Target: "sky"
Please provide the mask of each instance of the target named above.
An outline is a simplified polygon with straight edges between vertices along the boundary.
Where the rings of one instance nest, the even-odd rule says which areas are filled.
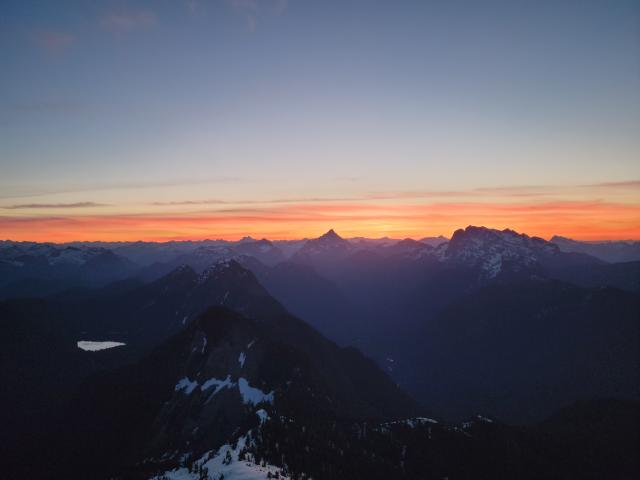
[[[57,1],[3,0],[0,13],[0,239],[65,242],[75,240],[156,240],[257,237],[284,239],[317,236],[332,227],[344,236],[397,237],[449,236],[456,229],[472,224],[511,229],[547,238],[555,234],[586,240],[640,239],[640,1],[587,1],[365,1],[257,0]]]

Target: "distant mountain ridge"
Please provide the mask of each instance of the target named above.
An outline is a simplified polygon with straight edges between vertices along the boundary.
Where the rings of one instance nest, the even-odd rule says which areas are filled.
[[[640,262],[609,263],[581,252],[566,252],[552,242],[512,231],[470,226],[456,231],[449,241],[343,239],[333,229],[318,238],[286,243],[246,238],[238,242],[219,241],[105,246],[14,245],[5,241],[0,251],[8,281],[22,266],[11,261],[40,265],[42,279],[63,289],[57,293],[24,276],[23,291],[39,297],[0,301],[2,403],[0,445],[6,478],[139,478],[199,480],[212,472],[214,478],[350,479],[481,478],[545,478],[550,470],[561,478],[624,477],[637,468],[630,459],[615,460],[616,452],[632,451],[632,435],[625,423],[637,416],[638,335],[640,331]],[[76,346],[79,340],[121,342],[123,346],[87,353]],[[79,273],[95,271],[113,272],[116,281],[84,281]],[[551,413],[575,401],[580,403],[539,424]],[[511,428],[500,420],[536,426]],[[581,458],[580,448],[591,451],[588,462]],[[588,435],[593,426],[603,437]]]
[[[98,246],[80,247],[68,245],[44,244],[28,242],[0,242],[0,299],[15,296],[30,296],[34,291],[39,295],[51,293],[67,288],[82,286],[100,287],[110,282],[124,279],[133,275],[138,267],[128,259],[106,248]]]
[[[58,244],[52,243],[20,242],[8,240],[0,240],[0,261],[10,261],[17,255],[47,255],[51,257],[60,256],[62,261],[66,253],[76,252],[76,256],[84,256],[86,252],[102,249],[110,250],[140,265],[147,265],[156,261],[165,261],[169,258],[192,253],[196,250],[203,248],[211,250],[224,249],[239,254],[251,252],[266,252],[272,249],[281,250],[277,255],[283,255],[283,259],[288,259],[309,242],[319,248],[324,244],[350,244],[357,250],[380,247],[389,247],[406,239],[400,238],[369,238],[363,237],[343,238],[332,229],[317,238],[292,240],[281,240],[257,239],[247,236],[237,241],[225,240],[209,240],[150,242],[139,241],[131,242],[73,242]],[[640,260],[640,240],[610,241],[579,241],[556,235],[547,242],[558,245],[562,251],[588,254],[609,262],[620,262]],[[436,237],[423,237],[415,240],[433,247],[437,247],[450,241],[447,237],[441,235]],[[500,230],[476,226],[470,226],[453,233],[472,229],[505,233],[514,232],[510,229]],[[73,260],[73,255],[69,255],[69,260]]]
[[[120,279],[117,273],[126,271],[126,276],[141,270],[148,278],[159,277],[181,264],[187,263],[197,270],[204,268],[217,260],[248,255],[267,265],[273,265],[290,260],[312,264],[326,261],[333,262],[362,251],[392,252],[395,245],[400,251],[403,245],[407,246],[411,239],[369,239],[365,238],[343,239],[332,229],[317,238],[286,241],[257,240],[247,236],[239,241],[213,240],[170,242],[75,242],[64,244],[0,241],[0,296],[3,286],[27,278],[62,278],[62,286],[77,284],[83,278],[91,276],[74,270],[91,270],[95,285]],[[491,277],[503,262],[507,263],[519,256],[521,261],[528,261],[526,257],[535,249],[538,256],[542,254],[552,255],[556,245],[561,252],[586,254],[611,263],[640,260],[640,242],[581,242],[557,236],[549,241],[516,233],[508,229],[500,231],[483,227],[469,227],[455,231],[450,241],[444,237],[426,237],[413,242],[417,255],[420,243],[434,248],[434,254],[440,254],[441,259],[454,258],[472,261],[480,252],[472,250],[481,244],[492,249],[493,259],[485,258],[485,274]],[[91,263],[101,261],[100,271],[91,268]],[[10,294],[21,293],[19,287],[10,287]],[[53,283],[47,290],[55,291]],[[472,238],[476,246],[469,243]],[[75,273],[76,279],[70,282]],[[509,248],[500,247],[501,243]]]
[[[615,298],[617,288],[635,296],[640,290],[640,262],[609,263],[581,252],[566,252],[555,243],[513,231],[471,226],[455,231],[450,241],[438,239],[434,246],[414,239],[345,239],[332,229],[318,238],[284,242],[246,238],[238,242],[220,241],[112,244],[113,251],[100,244],[66,246],[3,242],[0,249],[0,274],[0,296],[40,296],[74,309],[73,318],[89,338],[126,342],[123,352],[148,348],[181,331],[208,305],[223,305],[251,318],[266,312],[291,311],[341,346],[355,346],[371,357],[400,384],[428,404],[431,390],[422,384],[420,351],[429,343],[425,332],[454,305],[470,301],[474,295],[488,296],[487,310],[500,312],[508,299],[488,293],[498,285],[506,294],[518,285],[527,285],[533,290],[552,281],[589,290],[603,289],[605,296]],[[19,276],[22,267],[7,263],[20,257],[16,252],[30,252],[34,262],[63,275]],[[97,266],[97,271],[113,274],[84,281],[80,271],[91,274],[100,259],[107,267]],[[458,310],[464,322],[475,322],[472,312]],[[571,308],[580,309],[579,296],[571,296]],[[531,310],[542,312],[545,305],[531,304]],[[79,258],[80,262],[52,260],[58,258]],[[529,311],[518,314],[531,323]],[[494,350],[498,354],[508,341]],[[57,270],[68,263],[70,270]]]
[[[562,251],[571,252],[584,253],[608,262],[615,263],[635,261],[640,261],[640,241],[616,241],[594,242],[583,242],[559,236],[553,236],[550,241],[558,246]]]

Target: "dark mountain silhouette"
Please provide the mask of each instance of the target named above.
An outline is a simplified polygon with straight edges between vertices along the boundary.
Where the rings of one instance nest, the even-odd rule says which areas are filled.
[[[640,398],[640,386],[636,378],[640,367],[640,300],[637,296],[615,289],[584,289],[557,281],[533,280],[520,283],[489,286],[468,296],[447,308],[424,328],[417,340],[423,354],[417,356],[419,378],[410,390],[437,411],[455,418],[466,415],[471,404],[482,411],[511,422],[539,420],[560,406],[585,398],[607,397]]]
[[[274,374],[284,375],[275,359],[293,348],[303,356],[294,367],[308,369],[322,388],[314,413],[318,415],[320,402],[327,408],[344,416],[379,416],[408,415],[416,411],[416,405],[386,377],[375,364],[353,349],[341,349],[303,322],[290,314],[261,287],[252,274],[234,261],[218,263],[198,275],[188,267],[182,267],[153,283],[117,295],[92,297],[81,302],[32,300],[13,301],[2,304],[4,341],[2,378],[7,394],[2,397],[2,417],[6,438],[24,438],[13,444],[6,454],[24,462],[23,454],[60,423],[74,415],[75,407],[65,414],[63,408],[72,393],[80,388],[80,382],[90,374],[109,370],[144,357],[151,348],[184,329],[208,328],[191,326],[192,320],[211,305],[228,305],[245,316],[225,310],[215,315],[225,317],[220,322],[251,326],[254,337],[285,345],[284,351],[264,360],[264,368],[275,369]],[[125,346],[102,352],[83,352],[74,345],[81,339],[124,341]],[[10,395],[16,389],[24,396]],[[298,409],[309,403],[300,401]]]
[[[254,472],[255,478],[267,478],[267,472],[286,478],[298,478],[302,474],[318,479],[453,478],[596,478],[603,475],[632,474],[638,469],[631,457],[617,463],[616,449],[629,453],[634,430],[629,425],[638,415],[638,403],[605,401],[568,408],[532,428],[514,428],[479,415],[453,425],[429,418],[410,416],[414,408],[371,364],[348,352],[333,364],[346,371],[320,372],[313,352],[304,341],[292,345],[281,341],[280,332],[272,330],[273,324],[250,320],[221,307],[213,307],[138,363],[87,380],[72,403],[69,430],[63,429],[61,444],[53,447],[61,475],[91,472],[94,479],[125,475],[129,478],[148,478],[166,471],[184,478],[200,478],[203,467],[212,475]],[[581,448],[597,453],[585,463],[570,440],[572,432],[579,435]],[[76,446],[72,449],[65,448],[66,441]],[[334,383],[341,378],[347,383]]]
[[[637,420],[640,297],[640,262],[609,263],[580,251],[568,252],[554,243],[512,231],[470,226],[455,232],[450,241],[343,239],[332,230],[316,239],[289,242],[261,240],[112,244],[57,245],[9,242],[0,243],[0,291],[41,296],[0,301],[0,424],[0,449],[6,478],[102,478],[148,478],[159,473],[198,479],[205,467],[233,478],[235,468],[292,479],[305,473],[315,478],[635,478],[637,464],[626,458],[637,439],[624,422]],[[124,346],[90,353],[76,347],[79,340],[123,342]],[[455,423],[414,417],[425,409]],[[534,423],[572,402],[579,402],[538,424]],[[335,345],[356,346],[377,361],[377,365],[354,349]],[[529,425],[512,428],[497,420]]]

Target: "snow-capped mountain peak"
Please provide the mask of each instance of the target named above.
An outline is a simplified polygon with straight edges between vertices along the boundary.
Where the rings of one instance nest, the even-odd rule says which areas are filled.
[[[444,252],[444,260],[480,267],[485,278],[493,278],[505,270],[507,263],[511,271],[519,271],[536,266],[543,257],[554,255],[559,251],[557,246],[538,237],[532,237],[507,229],[501,231],[484,227],[469,226],[465,229],[458,229],[453,235]]]

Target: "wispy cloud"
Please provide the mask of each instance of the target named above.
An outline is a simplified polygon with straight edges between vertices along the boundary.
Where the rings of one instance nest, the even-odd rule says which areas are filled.
[[[593,184],[584,185],[583,187],[590,188],[621,188],[625,189],[630,188],[640,188],[640,180],[629,180],[631,181],[613,182],[605,182]]]
[[[258,24],[258,20],[261,15],[265,13],[277,16],[283,15],[288,6],[288,0],[226,0],[226,3],[239,15],[243,17],[250,32],[254,32]]]
[[[388,236],[421,238],[426,235],[450,234],[456,229],[470,224],[502,229],[509,228],[532,235],[548,238],[555,234],[581,239],[640,239],[640,205],[599,201],[518,202],[511,203],[470,201],[466,202],[437,202],[425,204],[389,204],[348,202],[325,204],[304,204],[257,206],[250,208],[226,208],[211,212],[142,214],[70,215],[66,217],[23,217],[0,216],[0,231],[4,237],[21,240],[61,241],[82,240],[165,240],[174,239],[239,238],[248,234],[256,237],[279,238],[299,238],[315,236],[332,227],[347,236]]]
[[[78,208],[99,207],[108,206],[107,204],[103,204],[92,202],[76,202],[74,203],[66,203],[48,204],[42,203],[20,204],[5,206],[1,206],[0,208],[13,210],[18,209],[74,209]]]
[[[92,192],[97,190],[104,191],[110,190],[115,191],[170,187],[185,185],[198,185],[222,183],[236,183],[244,180],[238,177],[205,177],[203,178],[191,178],[151,181],[129,182],[125,181],[119,182],[102,182],[90,183],[79,185],[68,185],[56,187],[41,187],[30,185],[4,185],[0,184],[0,199],[32,197],[64,193]]]
[[[136,11],[125,11],[110,13],[103,16],[101,20],[101,25],[106,29],[114,33],[118,34],[130,32],[138,30],[145,30],[154,27],[157,23],[157,16],[153,12],[145,10],[138,10]]]
[[[620,189],[630,189],[640,186],[640,181],[629,181],[571,186],[545,185],[515,186],[483,187],[464,190],[420,190],[372,192],[351,196],[270,198],[254,199],[242,198],[233,200],[213,199],[192,199],[151,202],[151,206],[187,206],[210,205],[257,205],[309,203],[368,202],[414,200],[453,200],[484,201],[494,199],[502,199],[509,201],[520,199],[553,200],[571,197],[584,199],[585,189],[595,189],[600,193],[604,190],[611,189],[614,193]]]
[[[33,41],[38,47],[52,54],[58,54],[63,52],[76,42],[75,36],[67,32],[47,30],[40,30],[33,33]]]
[[[191,200],[156,202],[150,204],[154,206],[186,206],[209,205],[244,205],[255,204],[259,205],[287,203],[306,203],[329,202],[351,201],[358,200],[351,197],[309,197],[305,198],[279,198],[262,200],[250,199],[229,200],[229,201],[217,199]]]
[[[78,112],[84,109],[84,105],[78,102],[66,100],[33,100],[35,101],[7,103],[2,107],[15,112],[24,113],[71,113]]]

